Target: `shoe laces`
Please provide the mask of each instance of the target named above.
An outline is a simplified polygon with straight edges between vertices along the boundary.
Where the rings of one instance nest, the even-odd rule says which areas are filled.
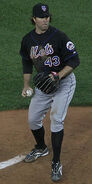
[[[57,173],[58,171],[60,162],[54,163],[53,161],[52,163],[52,169],[54,173]]]
[[[30,155],[37,152],[39,150],[41,150],[41,147],[40,149],[38,145],[34,145],[36,146],[31,150]]]

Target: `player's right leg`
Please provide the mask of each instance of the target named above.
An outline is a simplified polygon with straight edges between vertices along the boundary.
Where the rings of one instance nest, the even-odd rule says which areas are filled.
[[[49,153],[49,151],[45,143],[44,136],[45,132],[44,129],[43,124],[42,122],[47,112],[50,107],[52,100],[51,95],[47,95],[41,92],[40,90],[36,89],[35,95],[33,97],[30,104],[29,108],[28,119],[30,128],[33,135],[35,139],[36,143],[35,148],[25,157],[24,161],[26,162],[30,162],[35,161],[38,157],[45,156]]]

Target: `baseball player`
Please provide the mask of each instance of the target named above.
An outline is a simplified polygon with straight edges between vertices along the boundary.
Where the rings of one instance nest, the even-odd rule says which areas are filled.
[[[33,67],[36,69],[37,73],[33,80],[35,85],[35,91],[30,103],[29,109],[28,118],[30,129],[34,137],[36,144],[31,152],[25,157],[24,162],[30,162],[35,161],[37,158],[45,156],[49,154],[49,150],[45,142],[44,137],[45,131],[43,125],[43,119],[50,108],[51,132],[51,141],[53,153],[52,164],[51,162],[52,170],[51,177],[53,181],[57,181],[61,179],[62,175],[62,166],[60,158],[61,158],[61,149],[64,133],[64,120],[66,116],[69,105],[73,97],[76,85],[76,80],[73,71],[80,63],[77,51],[74,44],[68,37],[65,33],[55,28],[50,25],[51,19],[51,14],[49,13],[49,9],[48,5],[37,3],[33,8],[32,22],[35,28],[23,37],[21,45],[20,53],[22,57],[23,70],[24,78],[24,87],[22,93],[22,97],[26,97],[27,93],[25,92],[28,90],[33,90],[30,85],[30,81],[33,71]]]

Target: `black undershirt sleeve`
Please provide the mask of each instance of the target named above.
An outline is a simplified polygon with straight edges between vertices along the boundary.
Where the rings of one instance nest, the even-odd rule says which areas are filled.
[[[26,41],[24,38],[21,43],[21,45],[20,54],[22,58],[23,72],[25,74],[32,74],[33,70],[33,65],[32,61],[29,57],[28,51],[27,48],[26,44],[27,46]]]
[[[33,70],[33,66],[32,62],[29,61],[31,60],[26,60],[22,59],[23,69],[23,74],[32,74]]]

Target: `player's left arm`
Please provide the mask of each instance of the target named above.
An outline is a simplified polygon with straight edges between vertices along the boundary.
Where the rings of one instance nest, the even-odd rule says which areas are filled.
[[[75,56],[70,59],[66,61],[66,64],[62,70],[58,73],[59,77],[59,79],[61,79],[65,77],[71,73],[80,63],[79,56],[77,55]]]
[[[73,70],[73,68],[69,66],[65,66],[58,74],[59,75],[59,79],[61,79],[65,77],[70,74]]]
[[[71,41],[65,33],[60,34],[61,36],[61,40],[60,40],[62,44],[60,45],[61,53],[61,58],[63,65],[63,69],[58,73],[59,75],[59,79],[61,79],[65,77],[71,73],[80,63],[80,61],[78,53],[76,50],[76,48],[72,41]],[[63,38],[62,36],[63,34]]]

